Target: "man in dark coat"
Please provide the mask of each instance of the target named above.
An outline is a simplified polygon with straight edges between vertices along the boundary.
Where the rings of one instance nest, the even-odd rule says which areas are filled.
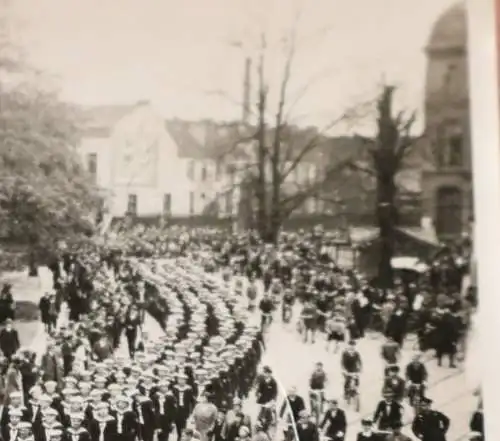
[[[19,336],[17,330],[13,328],[13,324],[12,319],[8,318],[6,321],[6,327],[0,331],[0,348],[6,358],[10,361],[12,357],[17,351],[20,347],[20,343]]]
[[[386,336],[392,339],[397,342],[401,347],[406,333],[407,319],[407,312],[400,306],[396,306],[389,319],[386,329]]]
[[[319,441],[319,435],[317,426],[309,420],[309,417],[306,410],[302,410],[301,413],[299,422],[297,425],[297,432],[299,440],[297,441]]]
[[[48,333],[50,330],[50,297],[48,292],[45,292],[41,298],[40,299],[39,304],[40,316],[41,320],[45,327],[45,329]]]
[[[417,438],[422,441],[446,441],[446,433],[450,424],[450,419],[440,412],[431,409],[432,400],[428,398],[423,398],[420,409],[418,413],[415,417],[412,424],[412,431]]]
[[[116,428],[115,441],[135,441],[137,434],[138,436],[139,428],[137,418],[132,409],[132,402],[128,397],[120,396],[115,399],[114,410],[110,413],[116,421]]]
[[[347,423],[345,412],[341,409],[338,408],[338,404],[336,400],[331,400],[329,403],[329,407],[326,412],[320,426],[321,429],[325,429],[326,425],[325,435],[333,441],[341,441],[345,440]]]
[[[381,400],[378,404],[373,419],[374,423],[378,423],[378,429],[382,431],[390,430],[395,424],[402,421],[403,411],[402,407],[399,403],[394,400],[394,395],[392,391],[384,391],[384,400]]]

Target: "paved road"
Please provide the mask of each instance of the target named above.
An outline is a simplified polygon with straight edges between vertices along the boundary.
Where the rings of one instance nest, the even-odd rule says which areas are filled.
[[[283,325],[278,315],[268,334],[267,341],[268,348],[264,356],[263,363],[271,367],[280,388],[280,406],[288,388],[296,386],[301,396],[307,400],[308,380],[316,362],[323,361],[328,377],[327,397],[342,399],[342,382],[340,366],[340,353],[326,352],[324,336],[319,337],[315,344],[304,344],[297,332],[294,324]],[[448,441],[462,440],[467,433],[470,415],[477,405],[477,401],[462,369],[452,369],[446,366],[440,368],[430,354],[426,354],[430,388],[427,395],[434,400],[434,408],[443,412],[451,418],[451,426],[448,435]],[[364,369],[360,379],[361,408],[359,413],[341,404],[347,414],[349,426],[347,433],[347,441],[355,440],[362,417],[371,417],[380,398],[383,370],[383,363],[379,354],[383,339],[373,333],[359,342],[358,347],[363,359]],[[402,365],[406,364],[411,358],[414,341],[409,341],[405,344],[402,354]],[[245,405],[247,413],[256,417],[257,409],[252,396]],[[405,410],[405,423],[411,426],[412,411],[408,406]],[[406,426],[406,434],[411,435],[410,427]],[[295,318],[299,311],[295,309]]]
[[[273,370],[280,387],[280,402],[284,399],[286,391],[290,386],[295,385],[303,397],[307,399],[308,380],[315,363],[320,360],[324,363],[329,380],[327,391],[329,397],[341,398],[342,381],[339,366],[339,354],[327,353],[324,340],[320,337],[314,345],[303,344],[293,325],[282,325],[278,318],[269,331],[267,343],[268,348],[264,356],[263,363],[269,365]],[[447,441],[462,441],[468,430],[469,417],[476,405],[476,399],[473,395],[463,372],[459,369],[439,368],[433,359],[427,363],[430,374],[430,389],[428,395],[434,399],[434,407],[448,415],[452,423]],[[342,406],[347,412],[349,427],[347,433],[347,441],[355,440],[355,436],[360,427],[360,419],[365,416],[371,416],[380,397],[383,366],[379,354],[382,341],[374,336],[369,336],[357,344],[363,359],[365,368],[361,378],[361,412],[357,413],[352,409]],[[145,329],[153,340],[159,339],[164,333],[152,317],[146,316]],[[253,396],[245,404],[246,411],[255,418],[257,411]],[[412,342],[408,342],[403,352],[403,363],[410,359]],[[125,338],[123,338],[119,349],[120,353],[127,355]],[[406,421],[411,422],[411,412],[408,408]],[[61,318],[61,324],[65,321],[64,313]],[[411,434],[407,427],[407,434]]]

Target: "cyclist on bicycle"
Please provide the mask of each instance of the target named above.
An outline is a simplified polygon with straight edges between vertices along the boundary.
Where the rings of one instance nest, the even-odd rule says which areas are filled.
[[[341,366],[344,378],[344,396],[348,396],[347,395],[349,384],[351,378],[355,381],[355,385],[358,389],[359,385],[359,375],[362,369],[362,362],[360,354],[357,350],[355,340],[350,340],[348,346],[343,352],[341,356]]]
[[[324,392],[327,380],[327,377],[324,368],[323,363],[317,362],[314,370],[310,378],[309,385],[309,389],[310,407],[313,411],[316,407],[318,411],[318,418],[322,415],[323,411],[323,407],[325,396]]]
[[[345,341],[346,329],[346,321],[345,316],[342,308],[337,308],[335,312],[332,312],[330,318],[328,319],[326,324],[327,338],[326,350],[329,351],[331,341],[335,341],[335,345],[334,352],[337,353],[341,343]]]
[[[321,421],[320,428],[325,434],[327,438],[333,441],[344,441],[346,433],[347,423],[345,412],[339,408],[337,400],[332,399],[328,401],[328,408],[325,413],[323,420]]]
[[[262,407],[272,407],[276,401],[278,394],[278,388],[276,380],[273,378],[272,371],[268,366],[264,366],[263,371],[263,375],[259,379],[257,383],[256,392],[256,400],[260,410],[262,410]],[[273,416],[276,421],[275,412],[273,408]]]
[[[274,305],[272,299],[268,293],[264,293],[264,297],[261,300],[259,304],[259,308],[261,312],[261,330],[263,333],[267,326],[271,324],[272,320],[272,313],[274,309]]]
[[[416,398],[421,398],[425,396],[425,388],[428,377],[428,373],[427,369],[425,365],[421,360],[421,353],[416,353],[412,358],[412,360],[406,367],[405,375],[407,384],[408,394],[410,400],[412,403],[416,393]]]
[[[392,338],[389,336],[382,346],[381,351],[381,355],[383,360],[385,364],[384,373],[384,377],[387,377],[389,371],[392,367],[397,365],[400,353],[400,347],[398,343]]]
[[[296,430],[296,426],[300,418],[300,414],[306,407],[304,399],[298,395],[296,387],[292,387],[288,392],[287,396],[282,405],[279,415],[280,419],[283,419],[286,414],[285,427],[283,431],[285,440],[293,440]]]
[[[390,391],[393,393],[393,397],[395,401],[400,402],[403,400],[405,392],[405,383],[404,379],[399,376],[400,370],[398,366],[392,366],[389,370],[388,374],[383,383],[382,393],[385,391]]]

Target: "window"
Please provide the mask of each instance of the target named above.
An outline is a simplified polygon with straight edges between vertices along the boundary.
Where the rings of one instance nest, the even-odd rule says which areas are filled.
[[[233,192],[234,191],[230,190],[226,193],[226,204],[225,210],[227,215],[231,216],[233,213]]]
[[[189,194],[189,214],[192,215],[194,214],[195,208],[194,193],[192,190]]]
[[[194,179],[195,171],[195,163],[192,159],[188,164],[188,171],[187,169],[188,178],[192,180]]]
[[[205,200],[206,196],[205,193],[201,193],[200,198],[202,199],[200,200]]]
[[[127,214],[133,216],[137,215],[137,195],[135,194],[129,194],[128,196],[127,209]]]
[[[207,179],[207,168],[205,164],[202,166],[201,173],[201,181],[206,181]]]
[[[95,184],[96,181],[97,175],[97,154],[95,153],[89,153],[87,156],[87,168],[89,173],[92,177],[92,178]]]
[[[171,213],[171,194],[169,193],[165,193],[163,199],[163,215],[169,216]]]
[[[459,167],[463,165],[463,138],[461,134],[455,133],[450,136],[448,140],[448,144],[449,156],[448,160],[449,166],[454,167]]]

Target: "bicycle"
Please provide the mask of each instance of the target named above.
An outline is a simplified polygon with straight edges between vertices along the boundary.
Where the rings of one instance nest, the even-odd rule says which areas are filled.
[[[269,439],[274,439],[274,435],[276,431],[277,419],[275,404],[273,401],[260,405],[260,407],[258,415],[257,420],[260,424],[263,430],[269,437]]]
[[[345,384],[344,399],[347,405],[353,404],[356,412],[360,412],[359,380],[359,374],[355,373],[345,373]]]
[[[423,383],[417,383],[409,382],[409,384],[407,388],[407,395],[409,403],[412,408],[416,408],[420,401],[423,395],[424,385]]]
[[[309,393],[311,412],[311,416],[314,417],[316,424],[319,425],[322,412],[322,408],[324,397],[324,391],[320,389],[319,390],[311,389],[310,388]]]

